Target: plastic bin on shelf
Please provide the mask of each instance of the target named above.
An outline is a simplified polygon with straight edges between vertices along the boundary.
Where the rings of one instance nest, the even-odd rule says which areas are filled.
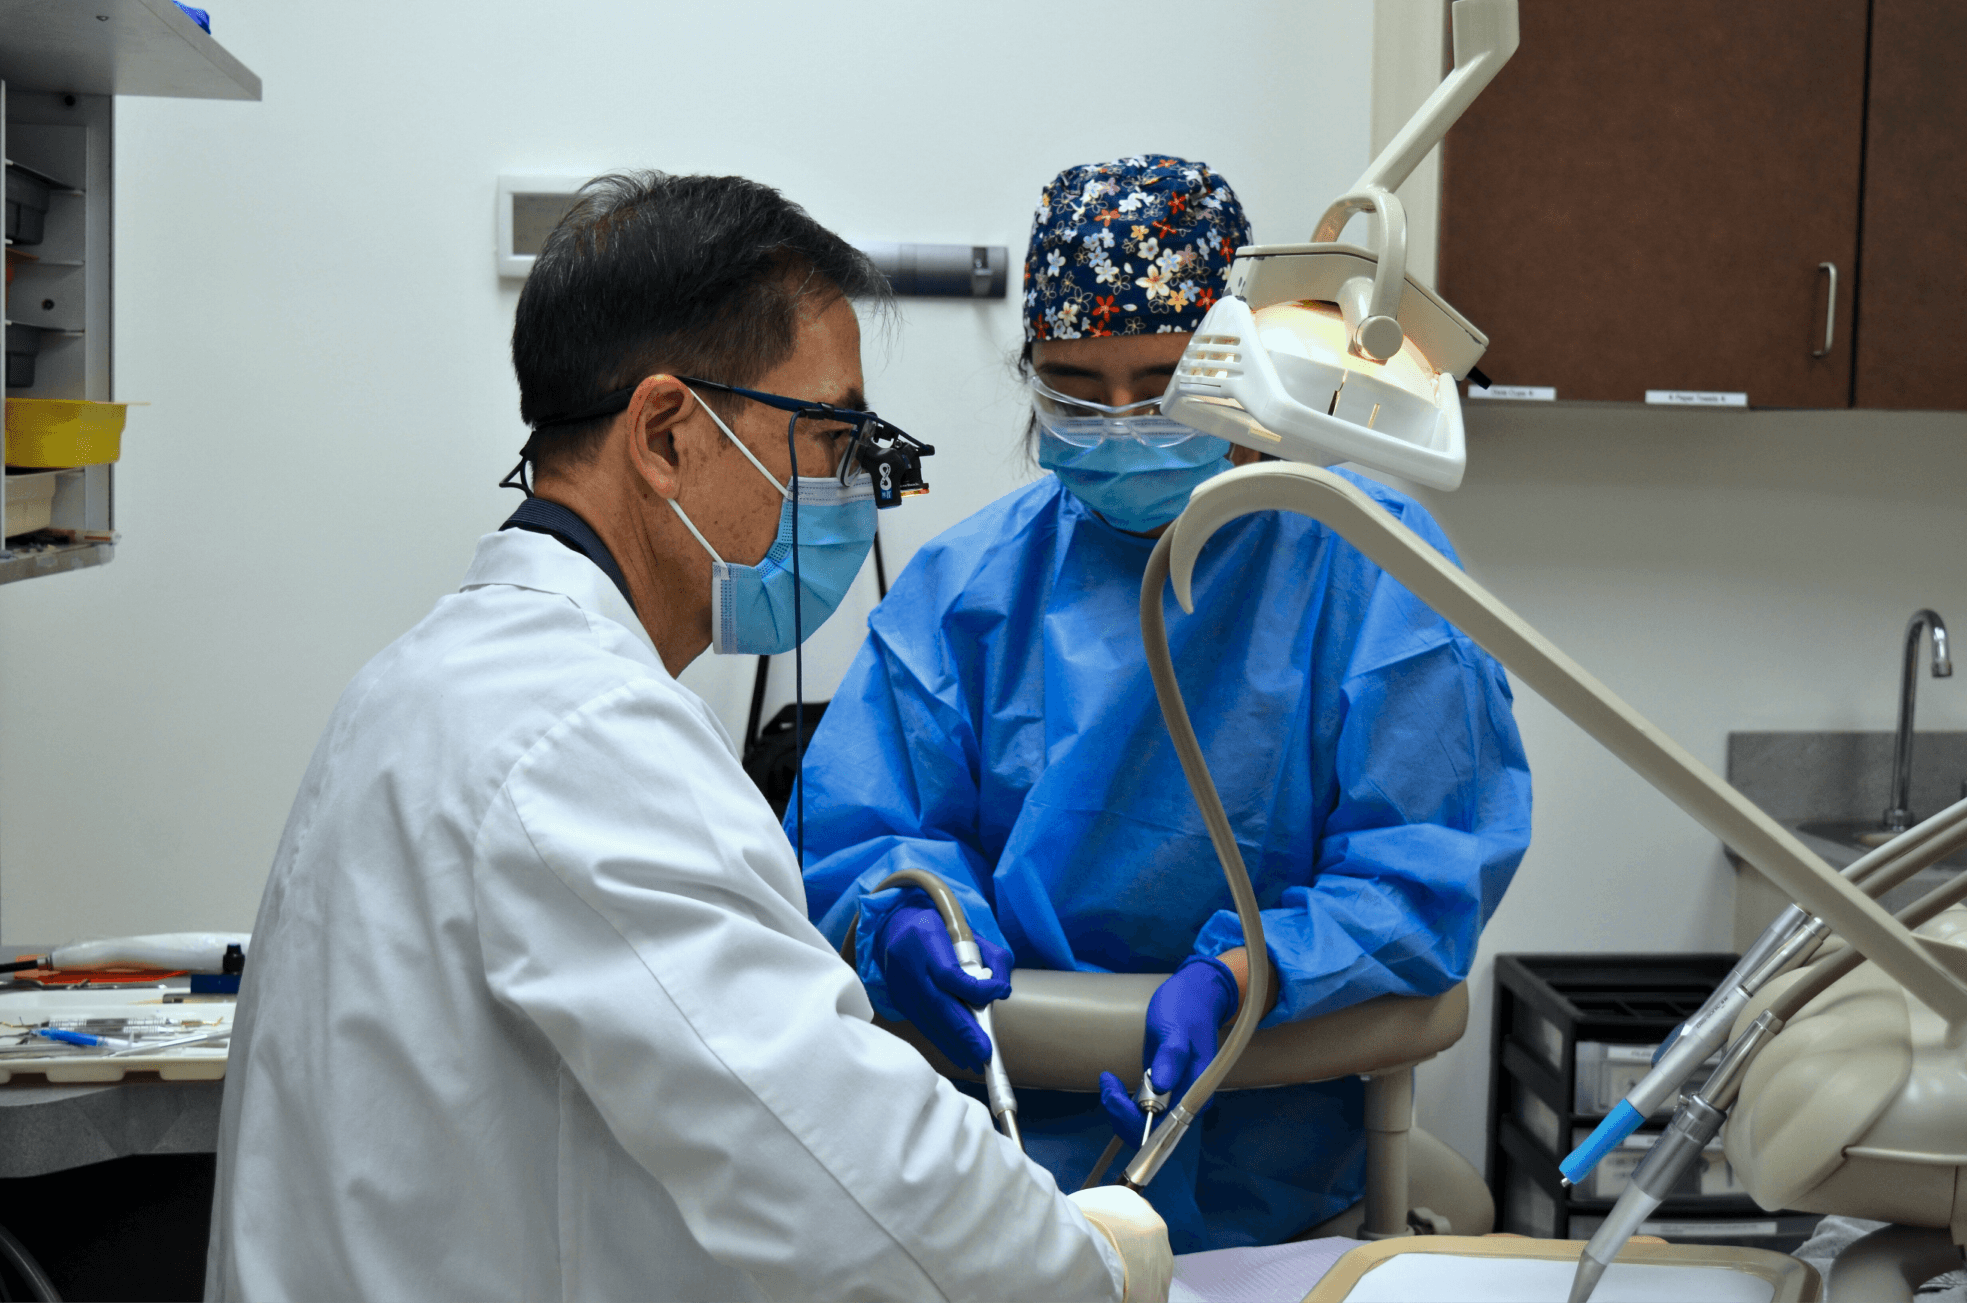
[[[61,468],[115,462],[120,456],[120,440],[129,404],[59,399],[31,399],[7,398],[5,418],[5,461],[10,467]]]

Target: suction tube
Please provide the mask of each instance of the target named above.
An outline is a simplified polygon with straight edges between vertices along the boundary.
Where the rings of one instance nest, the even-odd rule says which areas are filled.
[[[1206,823],[1233,900],[1250,957],[1248,988],[1230,1031],[1213,1060],[1157,1128],[1126,1169],[1124,1183],[1138,1191],[1150,1183],[1182,1139],[1183,1135],[1243,1053],[1270,1003],[1271,971],[1258,901],[1231,826],[1208,768],[1176,680],[1162,605],[1170,573],[1170,551],[1175,530],[1165,532],[1150,555],[1141,590],[1140,617],[1145,654],[1161,710],[1193,794]]]

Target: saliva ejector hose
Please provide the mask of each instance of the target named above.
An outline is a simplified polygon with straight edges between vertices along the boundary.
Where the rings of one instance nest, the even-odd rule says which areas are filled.
[[[1270,1003],[1271,974],[1259,905],[1233,830],[1208,768],[1175,676],[1163,608],[1170,570],[1171,528],[1158,541],[1149,559],[1141,590],[1140,619],[1145,655],[1161,710],[1193,795],[1203,816],[1235,906],[1250,960],[1248,986],[1237,1014],[1214,1059],[1153,1131],[1126,1169],[1123,1183],[1138,1191],[1151,1182],[1244,1051]]]
[[[1684,1083],[1722,1046],[1743,1009],[1767,982],[1810,958],[1830,930],[1822,921],[1793,903],[1768,927],[1699,1010],[1671,1038],[1648,1073],[1559,1166],[1567,1184],[1582,1182],[1601,1160],[1674,1099]],[[1967,801],[1958,802],[1858,859],[1841,872],[1874,899],[1967,843]]]

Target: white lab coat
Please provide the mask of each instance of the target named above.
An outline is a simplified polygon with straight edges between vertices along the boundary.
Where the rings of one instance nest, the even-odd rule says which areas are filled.
[[[223,1109],[208,1298],[439,1299],[1118,1298],[1120,1261],[1043,1171],[995,1133],[983,1108],[942,1081],[910,1047],[873,1027],[864,990],[807,919],[801,877],[783,833],[706,705],[667,674],[630,607],[594,564],[550,537],[517,530],[485,536],[462,588],[364,669],[342,696],[306,773],[265,890],[240,1004]]]

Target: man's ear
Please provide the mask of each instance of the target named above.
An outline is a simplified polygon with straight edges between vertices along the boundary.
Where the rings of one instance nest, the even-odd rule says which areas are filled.
[[[681,489],[675,436],[678,428],[692,415],[699,401],[693,391],[672,375],[651,375],[639,382],[621,419],[626,432],[629,459],[642,479],[661,497],[674,499]]]

